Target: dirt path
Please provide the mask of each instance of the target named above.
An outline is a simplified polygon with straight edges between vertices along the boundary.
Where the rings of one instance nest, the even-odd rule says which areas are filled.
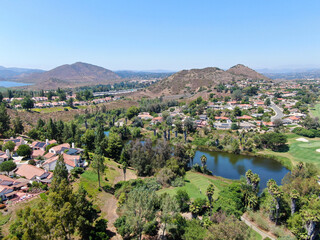
[[[114,228],[114,223],[119,216],[118,217],[117,210],[117,200],[114,195],[108,194],[107,193],[106,200],[104,200],[104,204],[105,203],[101,210],[106,213],[106,216],[108,220],[108,231],[109,229],[111,236],[112,234],[112,240],[121,240],[122,238],[117,232],[115,226]],[[113,185],[114,185],[119,182],[124,180],[123,170],[119,168],[114,168],[119,172],[119,176],[117,176],[114,180]],[[132,169],[127,169],[126,176],[126,181],[137,178],[137,176]]]
[[[254,223],[249,220],[249,219],[245,217],[245,215],[241,216],[241,219],[244,223],[255,231],[259,233],[262,237],[263,239],[268,238],[270,238],[272,240],[276,240],[276,238],[272,235],[261,229]]]
[[[128,181],[132,179],[137,179],[137,175],[135,174],[133,170],[129,169],[127,169],[126,174],[126,181]],[[122,169],[117,169],[119,168],[115,169],[121,174],[114,179],[114,183],[113,183],[114,185],[119,182],[124,180],[124,176],[123,171]]]

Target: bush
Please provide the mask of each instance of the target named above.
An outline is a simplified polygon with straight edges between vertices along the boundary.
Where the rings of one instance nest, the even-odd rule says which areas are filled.
[[[176,187],[181,187],[185,185],[184,178],[182,177],[178,177],[176,178],[171,182],[171,186]]]
[[[146,227],[145,225],[144,230],[145,234],[152,236],[156,236],[158,232],[159,229],[158,222],[155,220],[152,221],[146,224]]]
[[[292,132],[297,134],[298,135],[307,137],[311,138],[314,138],[315,137],[315,133],[311,130],[306,129],[301,127],[297,127],[293,129]],[[315,131],[318,136],[317,130],[315,130]]]

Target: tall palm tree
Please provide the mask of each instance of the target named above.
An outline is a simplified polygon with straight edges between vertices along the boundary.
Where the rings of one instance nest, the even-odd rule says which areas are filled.
[[[212,206],[211,207],[212,203],[211,205],[212,202],[212,198],[214,194],[215,188],[214,190],[214,185],[212,184],[210,184],[207,189],[206,192],[206,194],[208,198],[210,205],[211,208]]]
[[[193,160],[195,156],[195,152],[196,153],[194,149],[190,148],[187,150],[187,155],[189,156],[191,165],[193,165]]]
[[[200,159],[202,164],[202,168],[203,167],[205,166],[207,161],[207,157],[204,155],[202,155]]]

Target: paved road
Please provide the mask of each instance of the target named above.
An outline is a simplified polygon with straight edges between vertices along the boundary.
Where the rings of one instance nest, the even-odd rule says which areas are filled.
[[[275,119],[281,119],[285,116],[282,111],[277,105],[272,102],[270,106],[275,112],[277,114],[273,116],[271,118],[272,123]]]
[[[275,240],[275,238],[266,232],[257,227],[257,226],[250,221],[246,218],[243,216],[241,216],[241,220],[245,223],[255,231],[259,233],[262,237],[264,239],[268,237],[269,238],[273,240]]]

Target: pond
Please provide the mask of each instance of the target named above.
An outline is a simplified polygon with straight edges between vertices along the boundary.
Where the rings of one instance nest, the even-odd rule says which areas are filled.
[[[193,160],[193,164],[199,164],[201,167],[201,156],[204,155],[207,157],[207,168],[212,171],[213,175],[220,176],[231,179],[240,179],[241,176],[245,176],[247,170],[251,169],[253,173],[259,174],[261,180],[260,183],[260,191],[266,188],[267,181],[272,178],[280,185],[282,178],[290,171],[275,160],[264,158],[251,156],[247,156],[228,153],[221,152],[201,151],[197,151]]]
[[[0,81],[0,87],[10,88],[11,87],[15,87],[26,86],[31,85],[33,84],[24,83],[9,81]]]

